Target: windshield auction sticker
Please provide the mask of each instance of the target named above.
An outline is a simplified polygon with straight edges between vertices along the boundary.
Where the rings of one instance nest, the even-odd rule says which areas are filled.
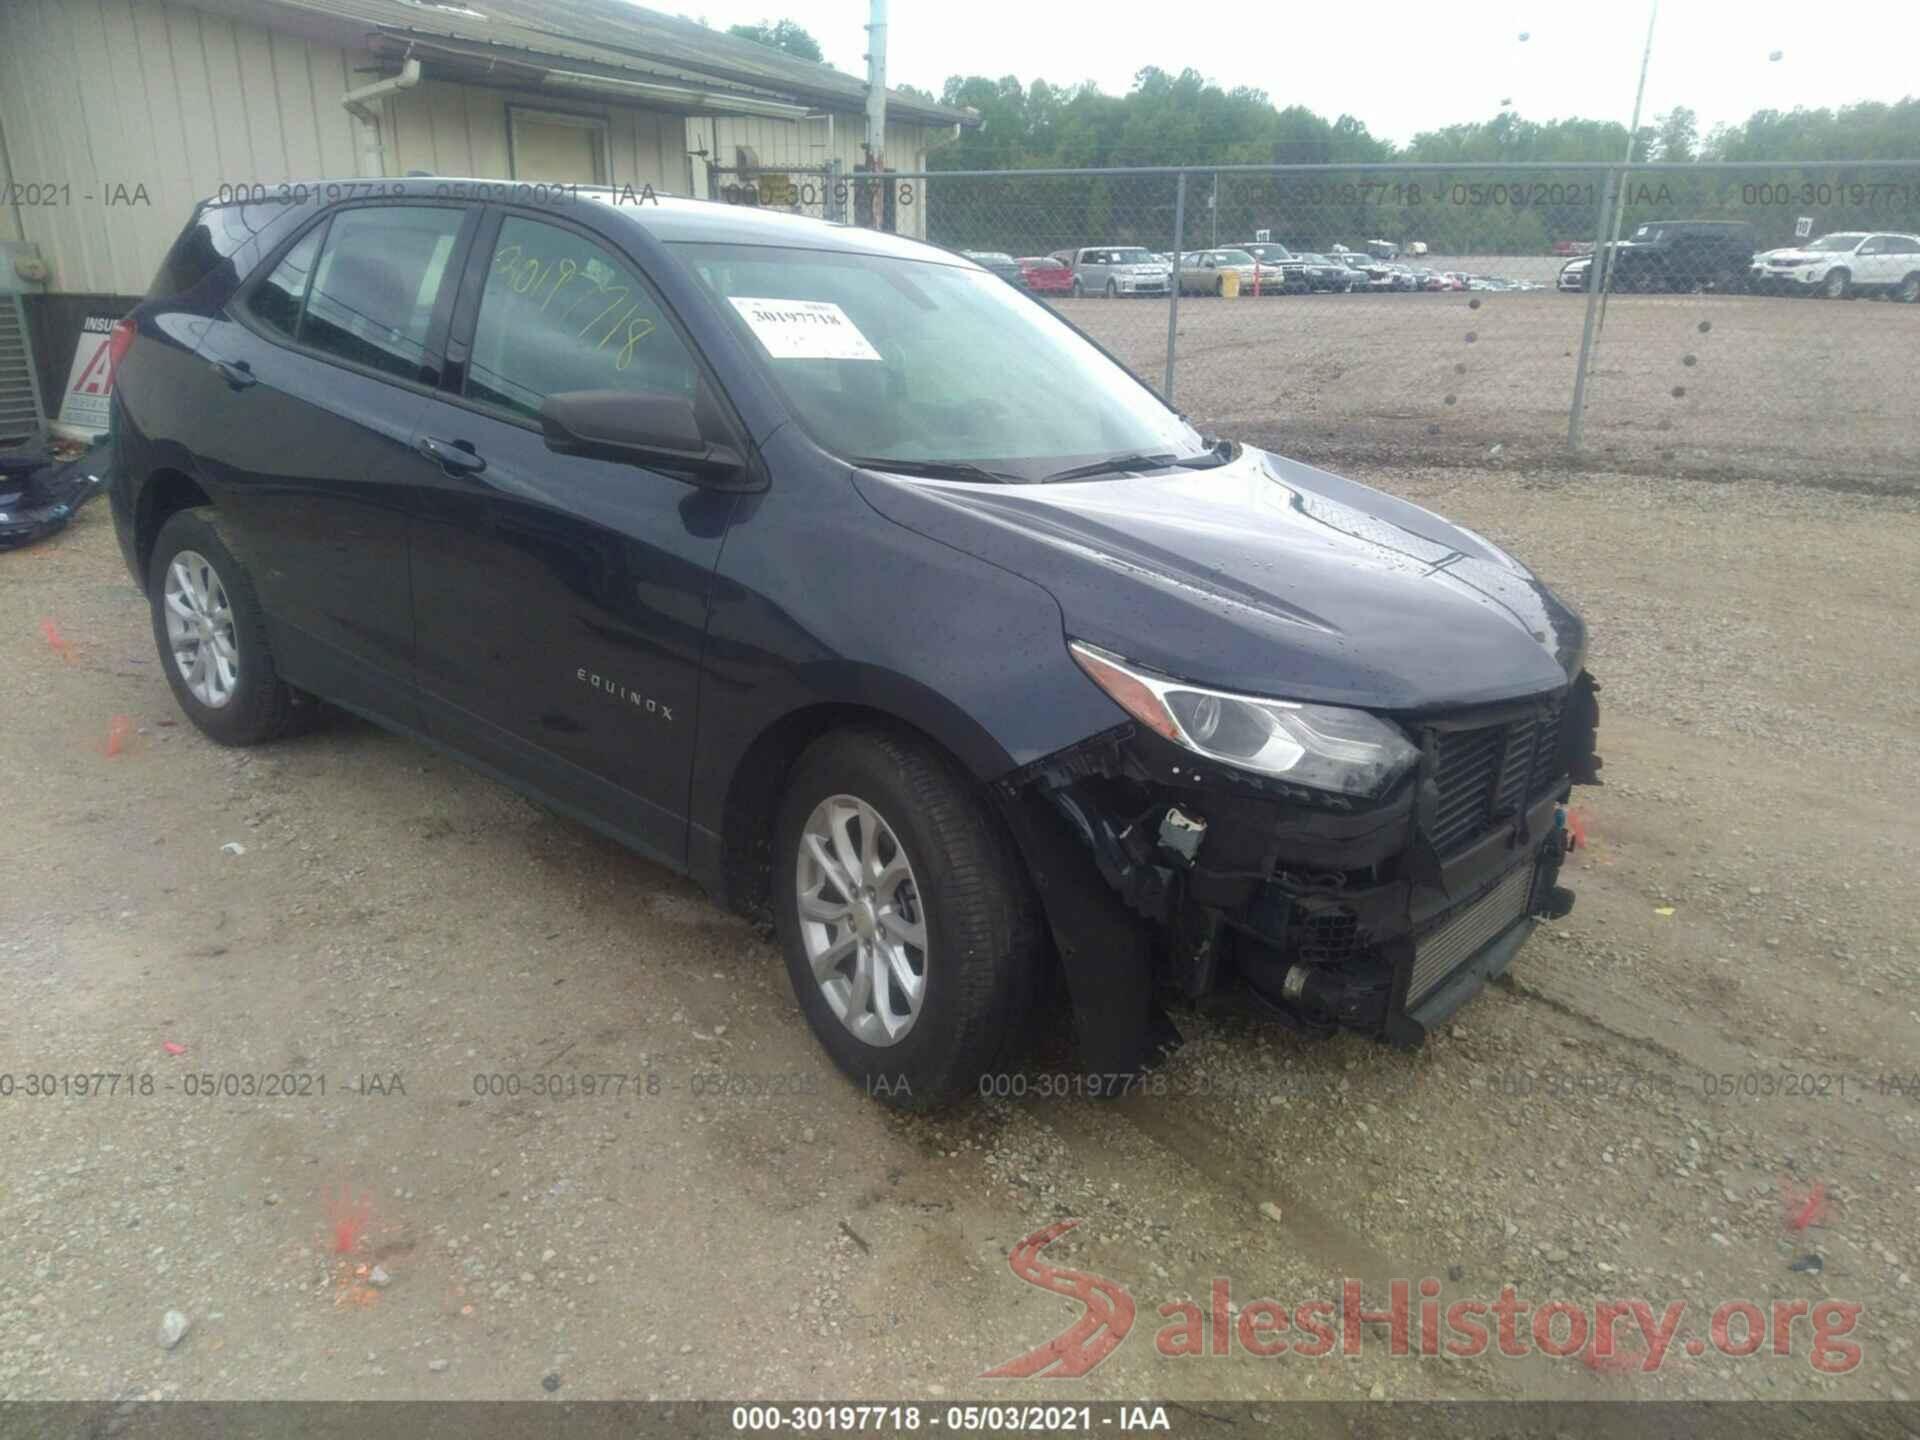
[[[738,297],[728,298],[773,359],[816,359],[879,360],[883,359],[838,305],[830,302]]]

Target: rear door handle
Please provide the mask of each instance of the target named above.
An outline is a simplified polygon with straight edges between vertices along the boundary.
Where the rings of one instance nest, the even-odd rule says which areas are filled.
[[[236,391],[244,390],[258,383],[248,363],[244,361],[212,361],[212,367],[223,379],[230,388]]]
[[[474,451],[470,442],[447,440],[424,436],[416,440],[415,447],[419,453],[440,465],[448,474],[471,474],[484,471],[487,462]]]

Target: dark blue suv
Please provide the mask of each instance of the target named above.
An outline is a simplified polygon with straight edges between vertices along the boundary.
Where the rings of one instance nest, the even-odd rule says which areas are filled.
[[[1522,566],[1479,537],[1390,496],[1196,429],[1055,312],[953,253],[893,236],[715,204],[423,179],[296,186],[277,203],[202,204],[169,254],[149,296],[117,335],[115,523],[180,706],[216,742],[249,745],[284,733],[323,700],[435,745],[673,868],[776,927],[803,1010],[839,1065],[896,1104],[932,1105],[973,1089],[1051,1017],[1073,1016],[1087,1073],[1119,1086],[1172,1034],[1160,1001],[1232,990],[1304,1029],[1351,1028],[1409,1045],[1507,965],[1537,916],[1563,911],[1561,808],[1573,783],[1594,781],[1596,709],[1582,623]],[[1058,973],[1069,1004],[1044,1003]]]

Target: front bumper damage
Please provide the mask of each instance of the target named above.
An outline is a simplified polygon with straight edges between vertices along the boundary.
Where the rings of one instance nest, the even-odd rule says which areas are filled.
[[[1417,770],[1377,802],[1327,795],[1219,765],[1128,724],[1011,775],[998,787],[1002,810],[1027,856],[1071,993],[1084,1062],[1096,1073],[1131,1073],[1175,1036],[1159,1002],[1170,994],[1197,1004],[1244,1004],[1303,1031],[1350,1030],[1413,1047],[1508,966],[1538,920],[1567,913],[1574,896],[1557,882],[1570,841],[1563,814],[1573,784],[1599,784],[1597,684],[1584,672],[1554,695],[1448,715],[1401,718],[1424,752]]]

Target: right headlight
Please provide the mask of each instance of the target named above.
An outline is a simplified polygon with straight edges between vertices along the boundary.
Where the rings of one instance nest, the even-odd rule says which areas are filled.
[[[1376,798],[1417,764],[1420,753],[1397,727],[1362,710],[1223,692],[1185,683],[1133,667],[1104,650],[1074,640],[1068,647],[1082,670],[1126,712],[1155,733],[1197,754],[1241,769],[1341,795]]]

